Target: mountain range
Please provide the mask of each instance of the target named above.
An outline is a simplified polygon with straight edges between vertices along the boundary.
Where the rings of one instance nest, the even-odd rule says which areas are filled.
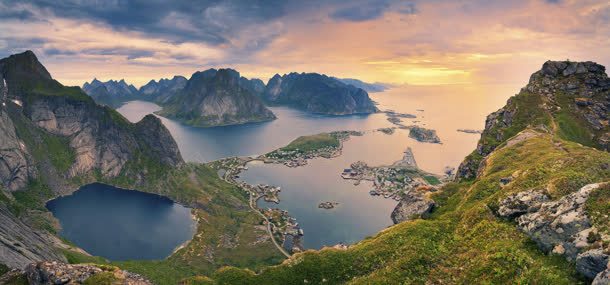
[[[367,92],[362,89],[344,83],[334,78],[315,73],[292,73],[281,76],[277,74],[270,79],[262,96],[265,101],[272,105],[286,105],[310,112],[315,113],[335,115],[364,114],[374,113],[378,111],[373,102],[369,97]]]
[[[152,80],[143,86],[139,89],[140,97],[143,100],[151,101],[155,102],[159,104],[165,104],[171,97],[175,95],[183,89],[186,85],[188,80],[182,76],[175,76],[171,79],[161,79],[158,81]]]
[[[138,99],[140,96],[138,89],[132,85],[127,83],[122,79],[119,81],[111,80],[104,82],[102,82],[94,78],[91,83],[86,82],[82,87],[83,91],[96,101],[97,103],[108,106],[113,108],[117,108],[125,102]]]
[[[383,83],[369,83],[362,81],[358,79],[348,78],[334,78],[346,84],[348,84],[358,88],[360,88],[370,93],[381,92],[383,92],[387,90],[391,87],[391,85]]]
[[[339,79],[315,73],[292,73],[282,76],[276,75],[265,85],[261,79],[249,79],[239,75],[237,71],[230,69],[210,69],[205,71],[197,72],[189,79],[181,76],[175,76],[171,79],[152,80],[138,90],[132,85],[128,85],[124,80],[101,82],[96,79],[83,85],[82,89],[98,103],[116,108],[131,100],[143,100],[155,102],[164,108],[157,114],[181,121],[186,124],[201,127],[209,127],[267,121],[276,118],[263,104],[289,106],[313,113],[336,115],[365,114],[376,112],[377,109],[365,90],[354,85],[362,86],[377,92],[385,90],[381,85],[369,84],[353,79]]]

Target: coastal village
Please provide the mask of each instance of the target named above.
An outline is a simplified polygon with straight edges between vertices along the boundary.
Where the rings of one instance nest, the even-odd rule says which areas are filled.
[[[292,253],[303,251],[302,241],[304,232],[295,218],[290,216],[288,212],[279,208],[269,207],[262,209],[257,204],[260,198],[269,203],[279,204],[281,188],[276,186],[265,184],[252,185],[246,182],[239,180],[241,172],[248,170],[248,163],[256,161],[272,164],[282,164],[288,167],[298,167],[306,165],[309,160],[321,157],[329,159],[341,155],[343,143],[353,136],[362,136],[366,132],[352,131],[338,131],[334,132],[301,137],[284,147],[263,155],[252,157],[235,157],[222,159],[209,164],[216,169],[220,177],[244,190],[249,196],[251,208],[265,218],[264,222],[267,226],[269,233],[275,241],[281,244],[282,250],[286,249]],[[407,148],[401,160],[397,161],[391,165],[372,167],[361,161],[353,163],[340,174],[343,179],[354,180],[355,185],[360,184],[363,180],[372,182],[372,188],[368,194],[400,201],[406,193],[415,192],[421,193],[435,191],[444,179],[436,175],[424,172],[418,168],[411,148]],[[334,201],[321,201],[318,205],[319,209],[328,210],[333,209],[340,204]],[[392,128],[382,128],[375,130],[391,136],[397,127]],[[435,141],[436,133],[432,130],[432,138],[428,138],[426,134],[417,141]],[[390,113],[395,119],[405,118],[412,118],[409,114]],[[409,125],[410,129],[425,129]]]
[[[342,179],[355,180],[354,184],[358,185],[364,180],[373,182],[373,188],[369,193],[373,196],[380,196],[398,201],[402,198],[403,194],[409,191],[416,189],[430,191],[436,191],[436,187],[441,183],[440,179],[436,175],[424,172],[418,168],[412,152],[411,148],[407,148],[402,159],[388,166],[382,166],[374,167],[368,166],[365,162],[359,161],[351,164],[350,168],[345,168],[341,174]]]

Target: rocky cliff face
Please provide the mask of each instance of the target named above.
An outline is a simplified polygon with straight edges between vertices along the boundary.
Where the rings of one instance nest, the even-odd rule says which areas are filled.
[[[13,214],[6,204],[0,202],[0,263],[4,264],[12,268],[24,268],[27,264],[41,260],[66,260],[62,253],[53,246],[63,244],[58,238],[42,230],[35,229],[28,225]],[[0,193],[3,197],[3,193]]]
[[[142,96],[142,100],[147,100],[155,102],[159,104],[164,104],[168,102],[171,98],[179,92],[185,87],[188,80],[182,76],[175,76],[171,79],[161,79],[158,81],[152,80],[148,83],[140,88],[139,91]]]
[[[0,107],[0,181],[2,186],[9,191],[14,191],[27,186],[28,177],[35,176],[35,170],[32,165],[31,159],[26,146],[22,140],[17,137],[14,125],[8,114],[6,109],[12,107],[17,107],[13,102],[3,102],[3,106]]]
[[[508,100],[506,106],[488,116],[485,126],[476,150],[460,166],[457,172],[457,179],[471,179],[477,176],[480,161],[506,140],[529,126],[541,126],[550,130],[564,139],[573,141],[603,150],[608,151],[610,139],[609,113],[610,103],[610,80],[605,72],[605,67],[592,62],[546,61],[540,71],[535,72],[530,78],[528,85],[518,94]]]
[[[377,109],[365,90],[344,83],[334,78],[314,73],[291,73],[281,76],[276,74],[268,83],[263,94],[264,100],[272,104],[292,106],[310,112],[315,113],[339,115],[354,114],[363,114],[376,112]]]
[[[102,82],[96,79],[95,79],[90,83],[86,82],[82,88],[85,93],[95,100],[98,104],[105,105],[116,108],[128,101],[137,99],[140,97],[137,89],[132,85],[126,83],[124,79],[119,81],[111,80],[106,82]]]
[[[45,97],[38,98],[29,104],[24,105],[24,114],[36,126],[54,135],[69,138],[69,143],[75,154],[75,160],[66,175],[72,177],[85,174],[95,169],[99,170],[102,175],[111,177],[119,175],[126,163],[140,153],[145,153],[173,166],[181,163],[182,159],[176,144],[167,130],[162,124],[159,119],[151,115],[136,124],[129,123],[122,116],[112,109],[85,102],[81,102],[64,97]]]
[[[176,119],[190,125],[205,127],[239,124],[266,121],[275,119],[274,114],[262,104],[261,100],[247,88],[245,88],[238,72],[231,69],[212,69],[201,72],[195,72],[183,89],[167,103],[159,114],[166,117]]]
[[[262,96],[262,95],[265,90],[265,85],[263,81],[259,79],[255,78],[251,79],[248,79],[244,77],[240,77],[240,84],[241,86],[257,96]]]

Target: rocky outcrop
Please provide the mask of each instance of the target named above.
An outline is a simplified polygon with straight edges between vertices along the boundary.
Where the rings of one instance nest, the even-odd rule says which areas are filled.
[[[126,83],[124,79],[119,81],[111,80],[104,82],[95,79],[90,83],[86,82],[82,87],[83,91],[92,98],[93,98],[96,103],[109,106],[113,108],[116,108],[128,101],[135,100],[140,97],[137,89],[132,85]]]
[[[112,282],[112,284],[135,285],[151,285],[152,283],[140,275],[125,271],[113,266],[101,266],[82,264],[69,264],[58,262],[41,262],[28,265],[24,272],[30,285],[82,284],[96,284],[97,280],[106,280],[103,282]],[[97,278],[103,274],[104,278]]]
[[[435,143],[441,143],[441,141],[437,134],[435,130],[429,129],[424,128],[416,126],[411,126],[409,131],[409,137],[410,137],[420,142]]]
[[[10,191],[14,191],[26,186],[29,178],[35,174],[35,170],[31,164],[31,159],[25,144],[16,134],[14,125],[7,112],[7,108],[17,108],[17,106],[11,102],[7,102],[0,106],[0,181],[2,186]]]
[[[143,148],[149,149],[148,155],[152,155],[152,157],[157,157],[165,164],[173,166],[179,165],[183,163],[181,155],[177,145],[170,133],[163,125],[159,118],[150,114],[146,116],[139,122],[135,124],[135,133],[139,141],[144,142]]]
[[[543,64],[542,68],[531,76],[528,85],[518,94],[510,98],[505,106],[487,117],[485,127],[475,151],[465,159],[458,169],[456,179],[474,179],[477,175],[479,166],[482,160],[496,148],[511,137],[530,126],[536,127],[541,126],[560,135],[563,139],[570,140],[608,151],[610,140],[609,110],[610,102],[610,80],[605,72],[604,66],[591,62],[548,61]],[[574,133],[573,128],[578,128],[580,132]]]
[[[145,85],[140,88],[139,91],[142,100],[146,100],[155,102],[162,105],[166,103],[186,86],[188,80],[182,76],[175,76],[171,79],[167,79],[163,78],[158,81],[152,80]]]
[[[539,191],[527,191],[511,195],[500,202],[498,213],[500,216],[510,218],[515,216],[519,228],[534,240],[540,248],[547,252],[563,255],[569,260],[576,261],[577,270],[589,278],[593,278],[601,271],[606,269],[608,262],[608,256],[599,245],[596,240],[591,240],[590,236],[597,234],[598,230],[591,223],[585,209],[585,204],[591,193],[603,185],[601,183],[585,185],[577,192],[567,195],[556,201],[549,201],[548,197]]]
[[[416,190],[412,190],[404,194],[400,201],[391,214],[392,221],[396,224],[406,221],[418,218],[423,217],[431,213],[435,205],[434,201],[428,198],[422,193]]]
[[[183,90],[171,99],[158,114],[170,118],[178,120],[189,125],[207,127],[267,121],[275,119],[275,115],[263,105],[261,100],[247,88],[245,88],[240,84],[241,78],[237,71],[230,69],[212,69],[194,73]]]
[[[338,115],[357,114],[364,114],[373,113],[378,111],[373,102],[369,97],[367,92],[362,89],[344,83],[334,78],[315,73],[292,73],[281,76],[276,74],[267,84],[263,97],[266,102],[276,105],[285,105],[290,106],[310,112],[315,113]]]
[[[52,260],[65,261],[65,257],[51,245],[61,244],[60,240],[46,232],[34,229],[16,217],[9,209],[7,205],[0,203],[0,263],[4,264],[12,268],[24,268],[27,264],[41,260]]]
[[[610,268],[599,273],[592,282],[591,285],[606,285],[610,284]]]
[[[500,216],[510,218],[515,218],[524,214],[530,213],[538,211],[543,203],[549,200],[548,196],[540,191],[534,190],[530,190],[528,191],[524,191],[510,196],[500,202],[499,208],[497,212]]]
[[[608,268],[609,256],[601,249],[594,249],[582,253],[577,256],[576,261],[576,267],[578,271],[586,277],[590,279],[594,279],[597,275]]]

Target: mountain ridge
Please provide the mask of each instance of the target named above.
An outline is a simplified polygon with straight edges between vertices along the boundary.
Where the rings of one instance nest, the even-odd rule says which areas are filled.
[[[207,69],[209,70],[195,72],[188,81],[182,91],[170,98],[161,111],[157,112],[159,115],[178,120],[184,123],[195,126],[206,127],[229,125],[268,121],[276,118],[274,114],[264,106],[261,100],[248,88],[244,86],[244,81],[238,72],[232,69]]]
[[[316,73],[298,73],[294,72],[281,76],[277,74],[270,79],[262,96],[264,101],[272,105],[286,105],[310,112],[333,115],[366,114],[374,113],[378,111],[373,102],[364,90],[344,83],[334,78],[324,75]]]

